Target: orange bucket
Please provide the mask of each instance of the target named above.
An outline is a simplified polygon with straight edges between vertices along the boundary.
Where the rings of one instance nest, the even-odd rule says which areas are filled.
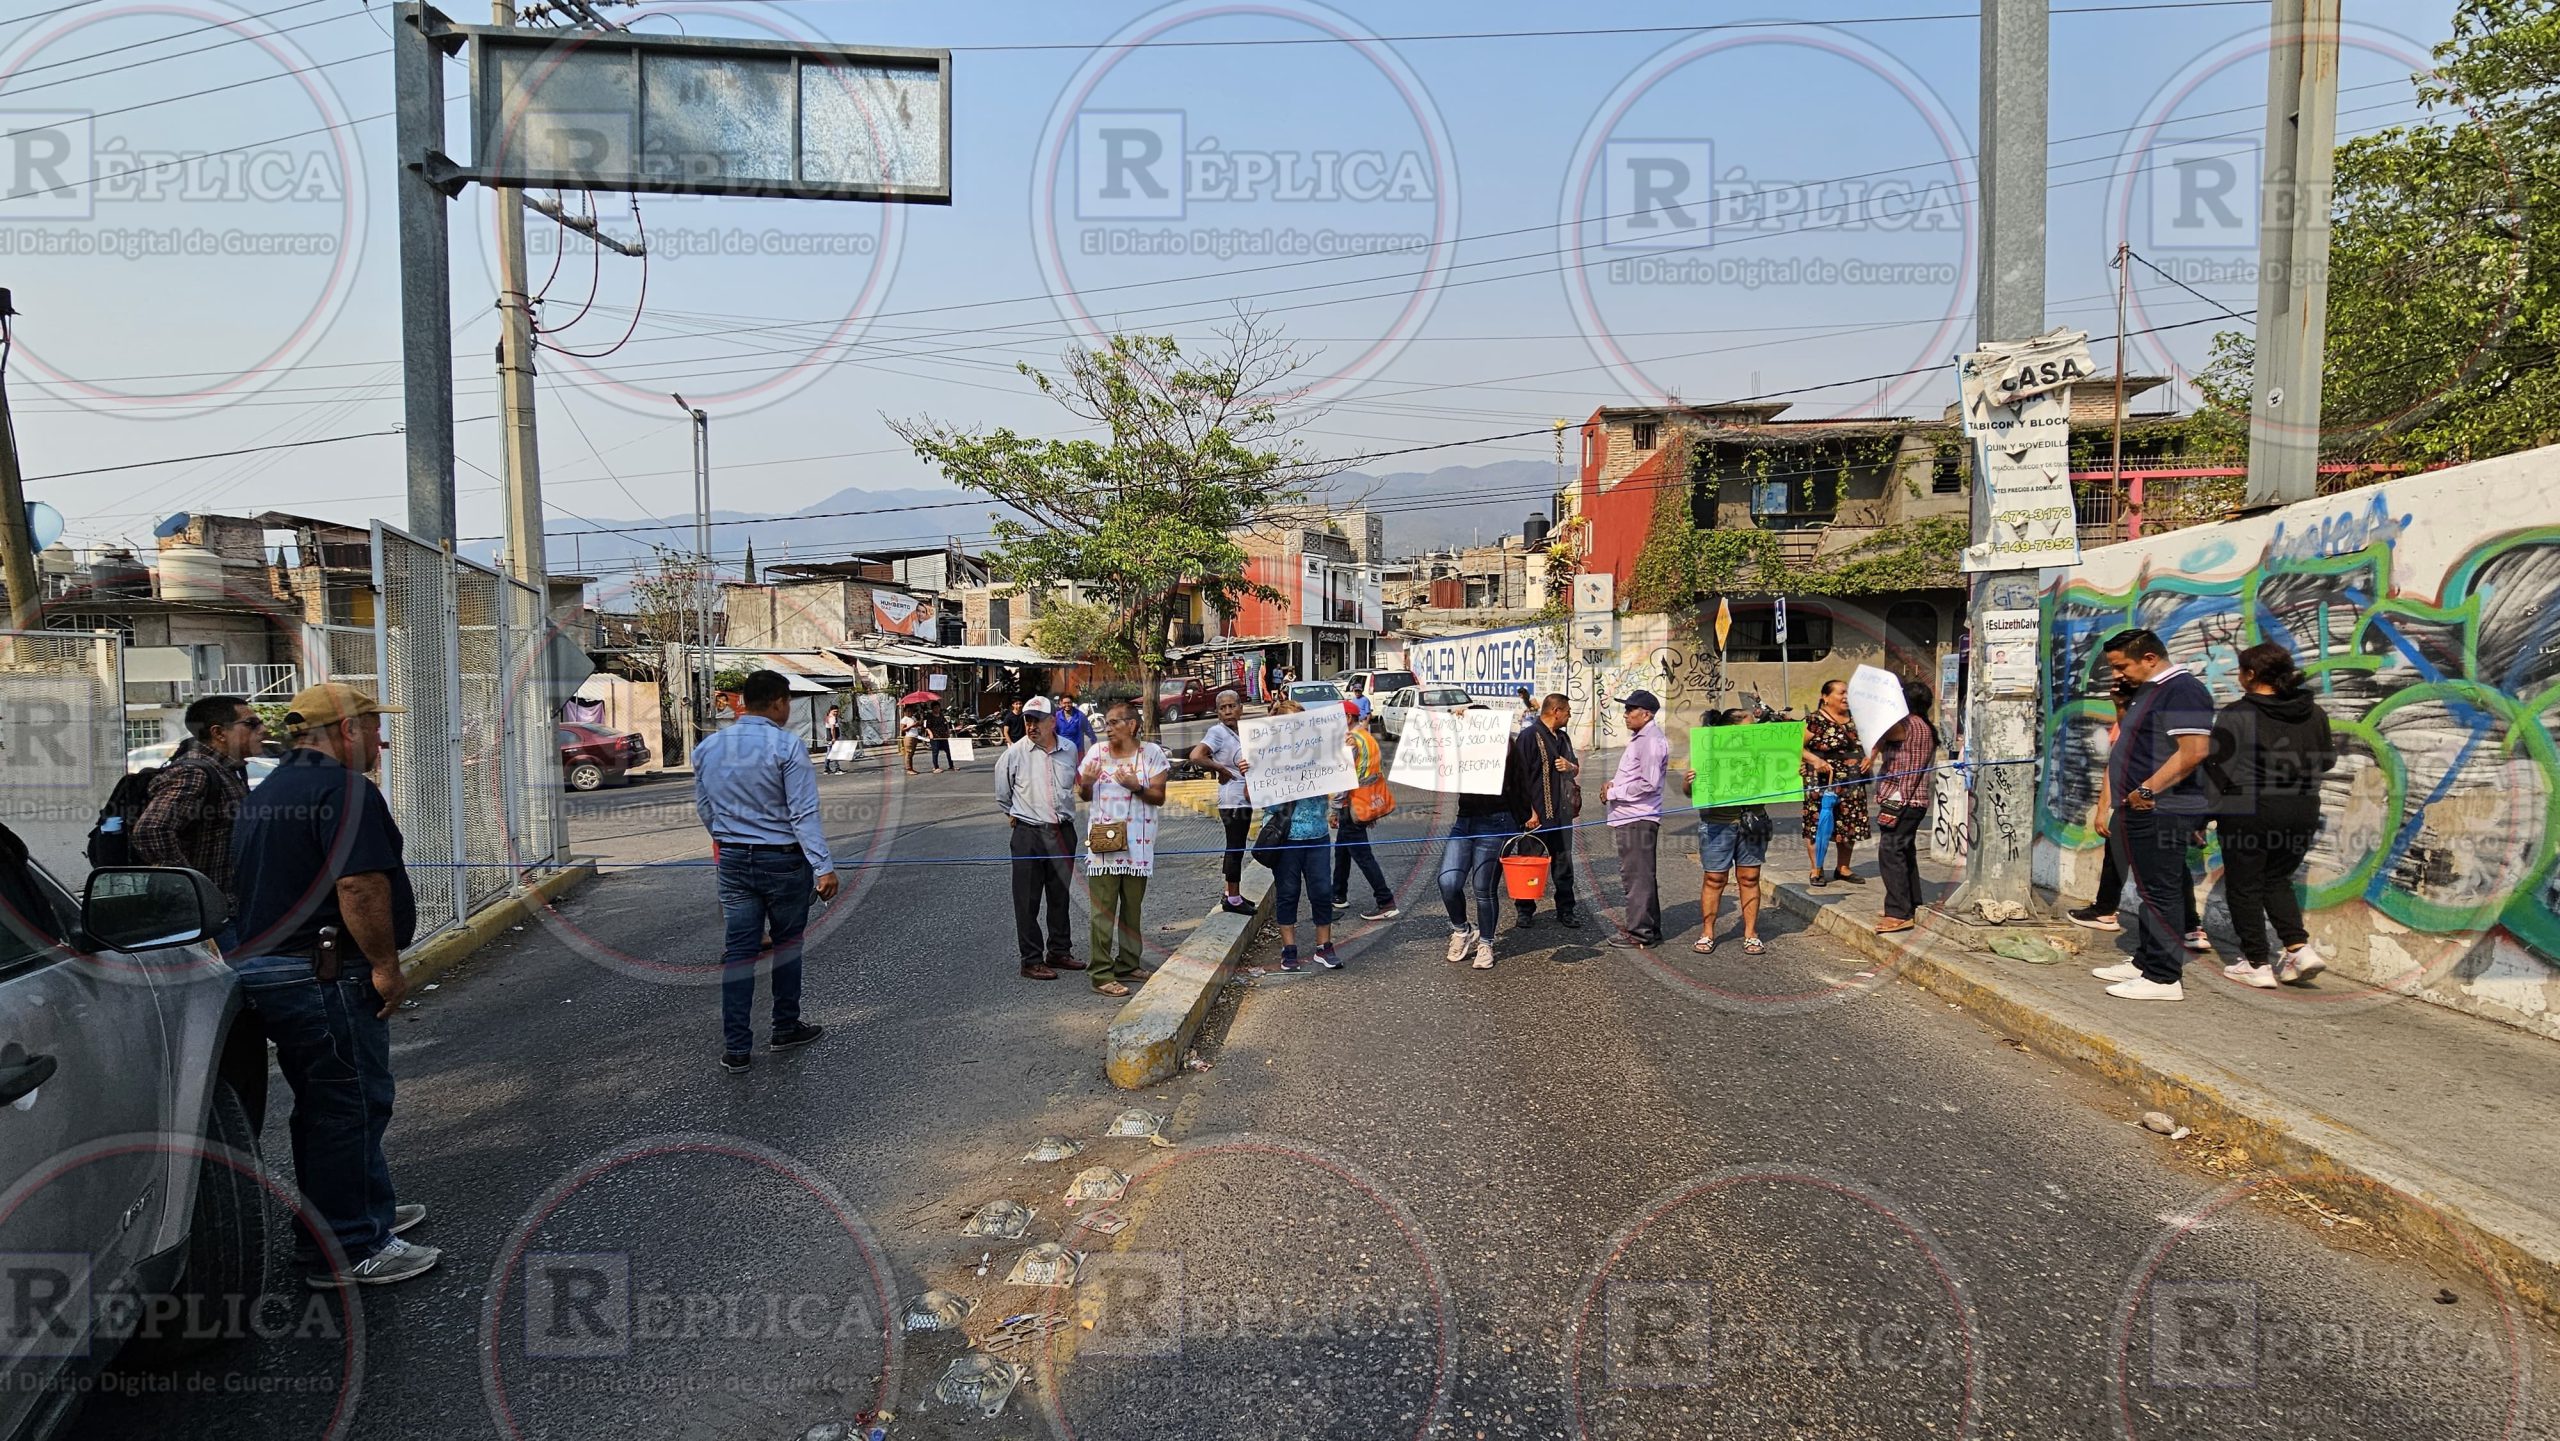
[[[1507,895],[1516,902],[1533,902],[1545,897],[1551,871],[1551,859],[1542,841],[1532,835],[1522,834],[1505,843],[1500,859]],[[1535,854],[1513,854],[1510,847],[1524,840],[1539,847]]]

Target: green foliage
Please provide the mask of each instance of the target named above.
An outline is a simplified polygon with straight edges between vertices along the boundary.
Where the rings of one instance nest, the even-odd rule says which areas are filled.
[[[1112,614],[1102,606],[1055,599],[1039,609],[1028,632],[1034,647],[1043,654],[1058,657],[1080,657],[1099,653],[1113,645],[1117,625]]]
[[[743,667],[728,666],[716,669],[713,674],[712,682],[714,691],[736,692],[742,688],[750,672]]]
[[[1278,601],[1278,591],[1247,578],[1247,553],[1236,537],[1324,472],[1289,437],[1304,415],[1283,419],[1279,409],[1300,360],[1247,316],[1221,335],[1225,344],[1210,355],[1186,355],[1170,337],[1117,335],[1100,349],[1071,348],[1057,375],[1020,365],[1041,391],[1102,438],[1046,439],[1009,430],[966,431],[927,419],[892,422],[892,429],[957,484],[1000,501],[991,564],[998,575],[1041,593],[1070,582],[1096,598],[1106,619],[1073,654],[1154,670],[1163,665],[1168,625],[1188,605],[1181,588],[1191,585],[1221,617],[1232,617],[1244,598]]]
[[[1969,537],[1969,522],[1962,517],[1944,516],[1900,523],[1878,529],[1818,569],[1787,577],[1782,588],[1791,593],[1845,595],[1881,594],[1916,589],[1951,588],[1960,585],[1959,559]]]
[[[2338,149],[2323,389],[2325,451],[2346,458],[2429,463],[2486,457],[2560,440],[2560,229],[2547,221],[2560,207],[2560,9],[2547,0],[2460,0],[2449,39],[2435,50],[2436,73],[2418,78],[2417,99],[2433,113],[2430,122],[2352,139]],[[2212,360],[2198,382],[2222,426],[2246,432],[2252,345],[2244,334],[2217,335]]]

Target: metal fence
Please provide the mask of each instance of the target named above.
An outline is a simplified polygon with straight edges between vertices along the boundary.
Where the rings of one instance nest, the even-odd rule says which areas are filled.
[[[321,626],[312,661],[332,679],[357,684],[405,713],[386,718],[383,785],[403,834],[422,938],[461,921],[553,864],[559,780],[544,661],[545,609],[534,589],[377,521],[373,530],[374,626]]]
[[[74,885],[86,871],[85,839],[101,805],[125,769],[126,753],[120,637],[114,632],[0,631],[0,816],[49,870]]]

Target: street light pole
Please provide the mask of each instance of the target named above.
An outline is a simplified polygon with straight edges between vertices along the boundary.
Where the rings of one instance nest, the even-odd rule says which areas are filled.
[[[710,531],[710,456],[707,412],[689,405],[679,393],[671,396],[693,421],[696,564],[694,580],[694,627],[693,704],[690,711],[700,726],[709,724],[712,687],[716,667],[712,657],[712,602],[713,570]]]

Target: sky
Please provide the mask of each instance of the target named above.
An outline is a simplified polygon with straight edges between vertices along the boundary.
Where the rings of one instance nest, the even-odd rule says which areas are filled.
[[[1206,342],[1244,306],[1306,354],[1293,401],[1308,445],[1373,472],[1553,457],[1552,423],[1607,405],[1784,394],[1792,415],[1935,414],[1953,397],[1951,357],[1973,340],[1978,22],[1947,0],[1551,4],[1274,0],[1187,4],[672,3],[609,9],[636,31],[952,49],[950,205],[569,194],[612,235],[649,241],[645,264],[528,219],[544,334],[538,416],[555,569],[573,530],[692,509],[691,449],[673,391],[710,414],[719,509],[787,514],[854,489],[945,488],[887,429],[891,416],[1066,434],[1075,424],[1013,369],[1118,329]],[[344,0],[18,0],[0,20],[0,274],[19,310],[7,375],[29,495],[63,511],[74,546],[137,540],[173,511],[280,509],[351,521],[405,519],[389,7]],[[2185,377],[2254,306],[2254,189],[2266,78],[2264,3],[2063,1],[2053,17],[2047,319],[2113,336],[2118,241],[2134,248],[2129,372]],[[450,206],[460,536],[496,536],[495,273],[489,194],[470,186]],[[2408,80],[2448,32],[2452,0],[2350,5],[2338,128],[2345,137],[2420,118]],[[446,64],[448,152],[470,155],[469,72]],[[918,542],[983,539],[984,520],[968,508],[916,516]],[[789,525],[725,528],[720,549],[788,547]],[[1507,523],[1526,497],[1488,496]]]

